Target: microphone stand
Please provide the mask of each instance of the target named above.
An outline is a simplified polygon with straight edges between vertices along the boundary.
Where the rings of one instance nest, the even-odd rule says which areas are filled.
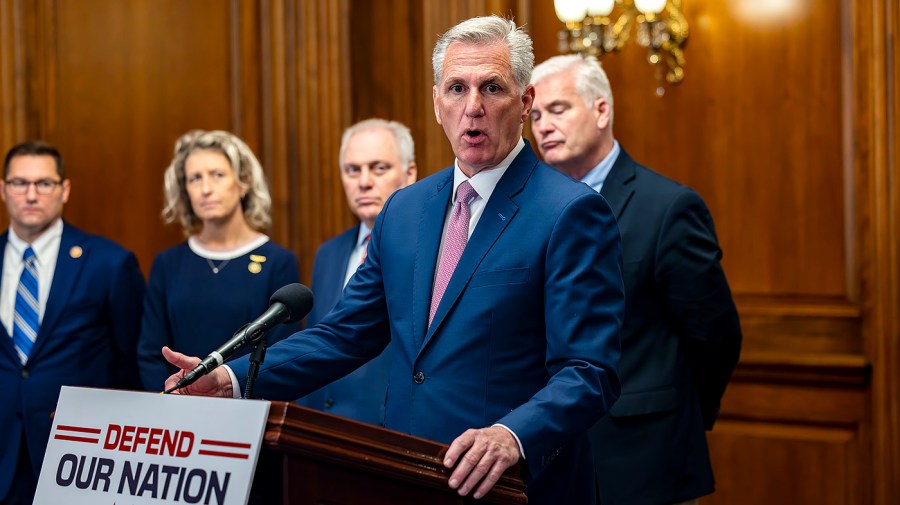
[[[250,362],[247,378],[245,385],[243,399],[252,399],[252,392],[255,380],[258,374],[259,368],[264,361],[267,348],[266,338],[260,338],[257,342],[253,343],[252,351],[249,358]]]

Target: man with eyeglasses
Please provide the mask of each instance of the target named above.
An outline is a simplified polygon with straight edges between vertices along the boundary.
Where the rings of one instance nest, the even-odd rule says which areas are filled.
[[[136,349],[145,283],[134,255],[111,241],[81,231],[62,220],[61,215],[71,189],[59,152],[51,145],[38,141],[27,141],[13,147],[6,155],[0,185],[0,197],[6,204],[10,222],[9,230],[0,236],[0,380],[7,396],[0,404],[0,504],[31,504],[52,424],[51,417],[62,385],[138,389],[140,384],[136,371]]]

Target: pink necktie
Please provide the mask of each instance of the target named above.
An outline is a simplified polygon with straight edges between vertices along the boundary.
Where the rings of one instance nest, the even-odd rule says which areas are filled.
[[[478,195],[468,181],[464,181],[457,189],[457,198],[449,221],[440,259],[438,266],[437,277],[433,289],[429,318],[430,325],[445,290],[467,243],[468,237],[469,223],[471,215],[469,205],[472,200]]]

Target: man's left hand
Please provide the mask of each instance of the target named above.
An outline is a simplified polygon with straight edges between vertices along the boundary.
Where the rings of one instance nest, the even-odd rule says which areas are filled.
[[[475,489],[473,497],[479,499],[488,493],[500,478],[506,469],[519,461],[519,449],[516,440],[508,430],[499,426],[480,429],[469,429],[453,441],[444,458],[445,467],[450,468],[457,465],[449,480],[449,486],[458,491],[459,496],[466,496],[470,490]]]

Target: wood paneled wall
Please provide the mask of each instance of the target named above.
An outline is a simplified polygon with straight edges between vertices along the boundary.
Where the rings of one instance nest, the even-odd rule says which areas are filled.
[[[622,53],[603,58],[615,94],[615,136],[636,159],[699,190],[713,213],[745,333],[744,355],[724,401],[722,418],[710,436],[719,491],[704,504],[817,503],[889,505],[900,501],[900,206],[900,102],[900,13],[895,0],[787,0],[780,2],[693,0],[684,3],[691,30],[684,81],[656,97],[657,82],[642,50],[632,44]],[[273,239],[299,253],[303,278],[308,282],[316,246],[353,223],[338,181],[337,157],[341,130],[357,120],[374,116],[398,119],[411,127],[422,177],[452,163],[452,153],[432,113],[430,52],[438,35],[463,18],[490,13],[511,14],[533,34],[538,62],[556,53],[557,22],[551,0],[0,0],[0,149],[30,137],[41,137],[60,146],[73,180],[73,193],[64,215],[76,225],[113,238],[136,252],[146,273],[156,252],[183,239],[178,228],[161,223],[162,177],[177,136],[192,128],[226,128],[243,137],[259,156],[270,178],[274,204]],[[766,13],[765,5],[788,7],[787,14]]]
[[[256,60],[253,39],[244,48],[237,44],[244,12],[236,4],[216,0],[180,1],[57,0],[25,1],[7,0],[0,3],[0,55],[0,80],[4,112],[0,132],[4,151],[25,138],[43,138],[59,147],[72,182],[72,194],[65,211],[66,219],[87,230],[110,236],[136,252],[146,272],[157,251],[182,239],[178,226],[164,227],[161,221],[163,172],[170,160],[176,138],[192,128],[227,129],[247,137],[252,146],[259,138],[256,101],[246,99],[260,94],[258,69],[244,65],[242,59]],[[246,115],[247,104],[253,109]]]

